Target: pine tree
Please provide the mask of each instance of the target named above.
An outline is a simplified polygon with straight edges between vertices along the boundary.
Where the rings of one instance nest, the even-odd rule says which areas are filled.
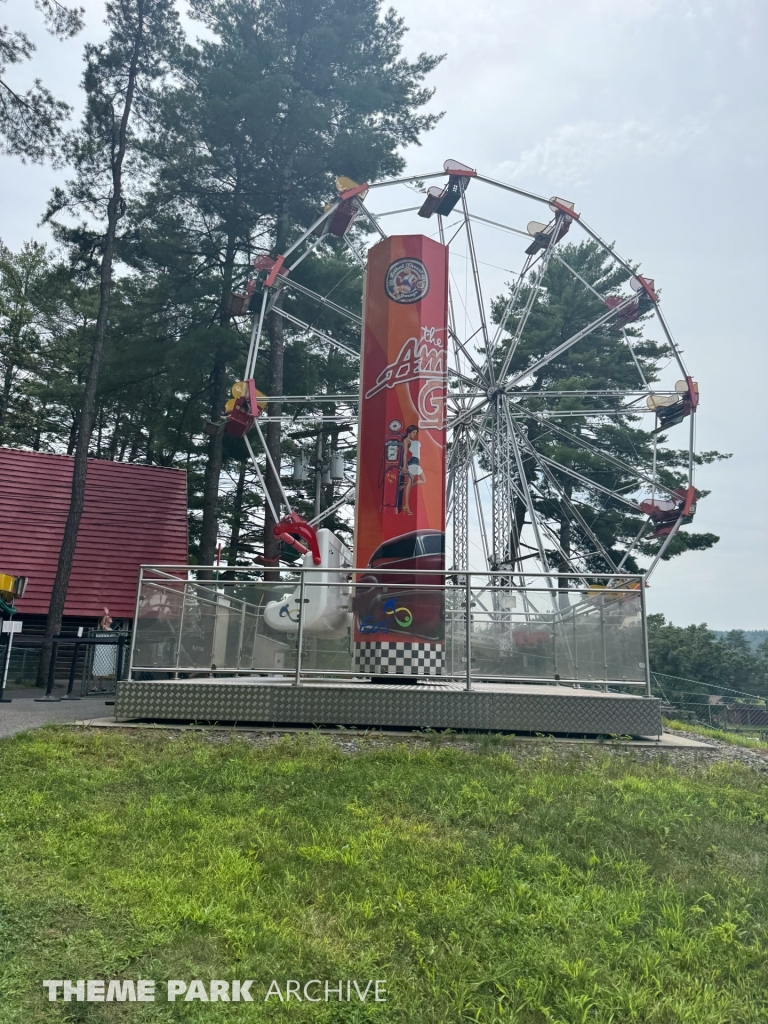
[[[10,31],[7,26],[0,26],[0,152],[19,156],[24,160],[42,161],[47,158],[57,160],[61,154],[62,123],[71,111],[67,104],[54,98],[38,78],[32,87],[22,94],[12,87],[7,78],[7,68],[22,63],[31,58],[36,48],[29,36],[19,31]],[[47,31],[61,39],[72,37],[82,28],[84,8],[68,8],[56,0],[35,0],[35,6],[43,15]]]
[[[423,55],[411,63],[400,56],[405,24],[390,11],[382,14],[380,0],[195,0],[190,8],[214,37],[197,48],[186,47],[177,66],[182,86],[167,93],[163,107],[165,116],[151,152],[158,168],[142,228],[144,238],[168,238],[170,225],[176,234],[175,252],[160,242],[151,255],[209,290],[209,418],[218,421],[227,395],[227,382],[242,375],[245,337],[242,328],[232,322],[227,300],[233,285],[242,283],[255,252],[280,254],[334,194],[333,179],[341,173],[363,180],[398,171],[402,164],[398,148],[415,141],[434,124],[435,116],[417,113],[432,94],[420,84],[440,58]],[[208,440],[199,555],[203,564],[213,561],[218,533],[218,494],[224,451],[221,433],[213,430]],[[277,397],[283,393],[291,336],[277,313],[267,323],[265,352],[269,362],[260,361],[261,389]],[[267,443],[277,465],[281,456],[281,430],[278,422],[268,424]],[[269,513],[265,525],[265,555],[272,560],[278,555]],[[269,478],[269,490],[276,508],[281,500],[276,480]],[[268,412],[279,415],[282,403],[273,401]]]
[[[79,417],[70,505],[46,622],[45,643],[41,653],[38,683],[47,678],[53,635],[59,631],[83,507],[89,446],[96,413],[96,398],[107,335],[118,223],[123,215],[128,195],[123,180],[137,146],[137,131],[133,124],[136,111],[150,110],[153,87],[167,70],[169,55],[178,44],[178,24],[173,0],[109,0],[106,7],[110,35],[104,44],[86,46],[86,68],[83,82],[86,95],[86,109],[81,129],[70,140],[68,156],[77,173],[64,189],[56,189],[48,211],[48,220],[63,212],[86,214],[103,224],[103,232],[91,233],[93,247],[99,250],[99,301],[89,365]],[[74,233],[59,225],[58,235],[71,241],[85,239],[89,233],[85,227]]]
[[[29,241],[17,255],[0,243],[0,445],[33,445],[38,412],[29,387],[39,378],[43,343],[43,335],[38,302],[49,275],[49,259],[45,245]]]

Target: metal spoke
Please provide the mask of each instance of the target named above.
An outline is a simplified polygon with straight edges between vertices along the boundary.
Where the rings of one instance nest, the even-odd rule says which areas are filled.
[[[531,524],[544,571],[549,574],[550,570],[539,532],[538,523],[529,489],[526,483],[526,478],[517,440],[515,426],[507,415],[507,423],[510,440],[521,485],[524,495]],[[548,583],[551,588],[551,581],[548,577]]]
[[[314,221],[310,227],[287,249],[283,255],[283,261],[304,242],[321,224],[335,213],[341,201],[337,200]]]
[[[653,476],[648,476],[640,470],[605,452],[583,439],[558,426],[550,420],[541,421],[546,423],[547,427],[552,431],[567,439],[572,440],[581,447],[600,457],[623,471],[671,495],[674,489],[665,486]],[[539,419],[533,412],[532,417]]]
[[[254,452],[246,433],[243,438],[251,460],[253,467],[258,479],[266,501],[268,505],[274,522],[279,522],[281,517],[276,511],[259,466]]]
[[[576,520],[587,535],[599,553],[613,570],[619,571],[620,567],[616,566],[611,556],[591,529],[573,501],[567,494],[551,472],[531,443],[521,432],[521,439],[541,470],[566,504]]]
[[[526,277],[529,271],[533,257],[529,255],[522,270],[518,276],[516,283],[508,299],[496,330],[494,334],[488,354],[488,359],[492,360],[494,354],[498,343],[501,336],[506,327],[509,317],[516,306],[519,295]]]
[[[344,235],[344,241],[347,247],[360,266],[365,269],[366,265],[366,261],[357,250],[349,239],[347,235]]]
[[[341,496],[336,502],[323,511],[317,516],[309,521],[310,526],[316,526],[340,508],[355,491],[355,486],[351,485]]]
[[[291,272],[308,256],[328,237],[328,233],[326,232],[322,234],[309,246],[305,250],[287,269]]]
[[[461,194],[461,198],[464,215],[464,225],[468,243],[468,247],[479,315],[480,319],[485,349],[489,351],[489,338],[485,314],[485,310],[480,278],[466,196],[465,189]],[[492,382],[495,380],[491,364],[487,362],[487,375]]]
[[[369,211],[360,197],[356,195],[355,200],[356,205],[369,221],[383,239],[388,237],[378,222],[375,216]]]
[[[650,518],[645,520],[640,529],[625,552],[621,560],[616,568],[620,572],[635,546],[639,543],[651,522]]]
[[[346,354],[356,359],[360,359],[360,353],[343,343],[315,327],[310,325],[284,310],[280,307],[275,307],[272,312],[287,320],[302,329],[305,333],[309,333],[314,335],[321,340],[335,347]]]
[[[466,348],[464,344],[459,338],[454,329],[450,328],[450,334],[454,342],[460,349],[470,363],[472,367],[481,379],[481,381],[485,386],[489,383],[485,372],[473,358],[471,354]],[[478,384],[473,381],[472,384]]]
[[[258,422],[257,420],[254,425],[264,450],[267,462],[275,478],[282,496],[283,500],[289,511],[292,511],[292,505],[283,486],[282,480],[279,471],[276,467]],[[276,521],[279,521],[279,517],[276,517]]]
[[[658,302],[654,302],[655,310],[663,331],[672,349],[682,375],[686,378],[689,376],[687,369],[683,360],[682,355],[675,341],[659,306]]]
[[[260,312],[258,318],[254,318],[254,323],[249,346],[249,350],[246,361],[246,367],[244,375],[245,380],[250,379],[253,375],[259,350],[260,340],[263,328],[263,323],[268,300],[268,291],[264,288]]]
[[[577,279],[592,293],[603,302],[605,297],[590,284],[573,268],[565,261],[559,253],[555,253],[554,255],[557,260]]]
[[[529,296],[509,345],[499,376],[499,380],[503,381],[508,371],[512,359],[522,337],[528,319],[538,296],[549,261],[554,251],[556,240],[563,216],[563,214],[558,214],[539,268],[538,275],[531,285]]]
[[[644,576],[645,582],[650,577],[677,533],[682,523],[682,516],[680,516],[672,527],[672,529],[665,539],[659,551],[654,558],[651,564],[645,571]]]
[[[629,350],[642,381],[647,391],[650,392],[650,387],[632,346],[624,328],[622,326],[622,336]]]
[[[606,487],[586,477],[569,467],[563,465],[541,454],[540,458],[550,466],[573,477],[586,486],[593,488],[608,496],[620,501],[632,508],[639,513],[643,513],[638,503],[633,502],[617,492]]]
[[[481,498],[479,492],[479,485],[477,480],[475,463],[472,459],[470,463],[470,468],[473,484],[473,489],[475,497],[475,502],[480,528],[481,541],[486,565],[490,565],[490,555]]]
[[[523,237],[530,240],[530,235],[527,231],[499,223],[477,215],[478,214],[470,214],[470,219],[487,225],[499,228],[506,231]]]
[[[622,303],[611,309],[584,328],[559,345],[545,356],[535,361],[532,365],[521,371],[506,384],[505,390],[509,393],[512,388],[522,380],[534,374],[598,328],[604,326],[633,301],[633,297],[627,297]]]
[[[536,194],[495,180],[482,175],[478,174],[475,179],[498,188],[505,191],[548,205],[548,207],[552,200]]]
[[[327,308],[345,317],[350,320],[358,326],[362,324],[362,317],[334,303],[325,297],[289,278],[278,276],[275,289],[275,299],[281,291],[286,288],[297,291],[318,302]],[[272,303],[274,309],[274,299]]]

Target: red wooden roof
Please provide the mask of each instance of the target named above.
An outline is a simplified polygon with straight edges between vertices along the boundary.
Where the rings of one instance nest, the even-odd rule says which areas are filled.
[[[183,564],[187,562],[187,511],[186,472],[181,470],[92,459],[88,461],[85,500],[64,615],[100,616],[105,605],[113,617],[133,618],[140,564]],[[25,597],[16,602],[20,615],[47,613],[69,506],[74,458],[0,447],[0,572],[30,577]]]

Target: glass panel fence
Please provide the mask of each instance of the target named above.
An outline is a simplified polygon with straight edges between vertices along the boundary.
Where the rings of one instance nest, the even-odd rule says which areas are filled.
[[[219,581],[159,579],[146,576],[142,579],[134,637],[132,672],[134,678],[168,678],[169,673],[188,678],[198,675],[229,675],[238,673],[280,675],[295,672],[297,632],[280,632],[270,629],[263,618],[266,604],[279,601],[286,593],[287,582],[256,580]]]
[[[511,677],[520,680],[645,683],[645,643],[642,610],[642,597],[639,589],[584,586],[580,588],[566,587],[554,576],[547,587],[542,579],[530,587],[511,586],[503,577],[492,577],[479,587],[473,574],[470,646],[473,678]]]
[[[468,649],[472,680],[601,683],[640,685],[646,682],[643,602],[638,578],[625,577],[602,584],[559,576],[514,579],[499,573],[383,574],[373,583],[354,578],[353,573],[329,573],[307,568],[266,575],[210,580],[145,568],[141,579],[132,658],[133,679],[253,675],[291,679],[297,677],[297,655],[300,639],[300,677],[306,679],[366,677],[356,654],[360,648],[423,645],[437,652],[438,678],[460,684],[467,681]]]

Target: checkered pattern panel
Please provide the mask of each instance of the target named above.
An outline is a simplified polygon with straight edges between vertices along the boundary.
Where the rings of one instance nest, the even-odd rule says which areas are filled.
[[[382,675],[432,676],[441,674],[443,670],[443,644],[374,641],[355,644],[355,671],[365,674]]]

